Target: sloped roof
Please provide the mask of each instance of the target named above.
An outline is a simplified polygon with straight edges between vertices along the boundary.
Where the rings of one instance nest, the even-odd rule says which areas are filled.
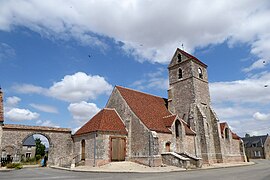
[[[264,146],[266,140],[268,136],[268,133],[267,135],[258,136],[246,137],[241,139],[244,141],[245,147],[252,147],[253,144],[256,144],[257,147],[263,147],[263,144]]]
[[[30,136],[24,141],[23,146],[36,146],[35,140],[33,136]]]
[[[91,119],[84,125],[75,133],[75,136],[78,135],[94,132],[101,131],[111,132],[115,132],[121,134],[127,134],[127,132],[123,123],[123,122],[119,116],[114,109],[112,109],[104,108]]]
[[[116,87],[131,109],[136,115],[145,125],[148,129],[158,132],[168,133],[172,132],[167,128],[170,127],[177,116],[170,113],[167,108],[166,106],[167,102],[167,99],[152,95],[119,86],[116,86]],[[183,123],[185,127],[186,134],[191,135],[195,135],[195,132],[191,130],[183,120],[180,120],[185,123]]]
[[[136,115],[144,124],[148,129],[158,132],[170,133],[169,129],[165,127],[167,126],[163,123],[163,117],[170,116],[171,114],[167,109],[166,105],[167,101],[166,99],[148,94],[130,89],[118,86],[116,86],[117,89],[120,93],[131,109]]]
[[[188,58],[188,59],[192,59],[196,61],[200,64],[206,67],[207,67],[207,65],[194,56],[190,54],[185,51],[181,50],[182,49],[177,48],[176,53],[178,51]]]
[[[224,131],[225,127],[229,127],[227,123],[228,122],[224,122],[220,123],[221,134],[223,138],[224,136]],[[230,130],[231,134],[232,134],[232,138],[235,139],[239,140],[240,138],[237,134]]]

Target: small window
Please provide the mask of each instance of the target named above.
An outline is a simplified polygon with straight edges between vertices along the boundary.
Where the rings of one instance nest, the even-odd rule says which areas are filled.
[[[181,54],[179,54],[177,55],[178,61],[179,64],[182,60],[182,58]]]
[[[259,151],[254,151],[254,156],[257,157],[261,157],[261,152]]]
[[[182,70],[180,67],[178,70],[178,79],[181,79],[183,77]]]
[[[199,78],[203,79],[203,73],[201,68],[198,68]]]
[[[176,137],[179,137],[180,135],[181,129],[181,125],[179,120],[176,120],[175,125],[175,133]]]
[[[168,142],[165,144],[166,152],[170,152],[170,144],[172,143]]]
[[[225,138],[228,139],[229,139],[229,129],[227,127],[225,130]]]

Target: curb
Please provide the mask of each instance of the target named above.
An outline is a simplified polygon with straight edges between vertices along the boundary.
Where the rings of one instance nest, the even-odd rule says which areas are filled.
[[[227,168],[240,167],[255,165],[256,163],[252,162],[254,163],[242,164],[238,164],[230,166],[211,167],[206,168],[190,169],[181,169],[177,170],[159,171],[120,171],[100,170],[90,170],[74,169],[62,167],[55,166],[51,166],[48,168],[63,170],[67,171],[80,172],[97,173],[161,173],[178,172],[196,171],[206,170],[217,169]]]

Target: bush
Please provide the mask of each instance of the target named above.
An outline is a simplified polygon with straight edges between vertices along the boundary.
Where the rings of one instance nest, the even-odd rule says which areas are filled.
[[[20,163],[9,163],[9,165],[8,163],[6,167],[9,168],[22,169],[22,164]]]
[[[38,161],[42,158],[42,156],[38,154],[38,155],[35,156],[37,162]]]

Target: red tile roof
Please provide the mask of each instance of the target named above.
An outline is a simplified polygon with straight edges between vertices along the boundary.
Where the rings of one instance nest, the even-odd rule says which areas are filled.
[[[172,115],[168,110],[166,106],[167,102],[167,100],[166,99],[141,92],[126,88],[118,86],[116,86],[117,89],[125,100],[131,109],[136,115],[144,124],[148,129],[158,132],[168,133],[172,132],[167,128],[171,126],[174,121],[176,117],[176,115]],[[187,133],[189,134],[193,134],[194,133],[185,123],[185,128]]]
[[[225,122],[221,122],[223,123],[220,123],[221,134],[223,138],[224,136],[224,131],[225,127],[229,127],[227,123]],[[232,134],[232,138],[234,139],[238,139],[239,141],[240,137],[238,135],[230,130],[231,134]]]
[[[115,132],[121,134],[127,134],[124,123],[123,122],[117,113],[114,109],[110,109],[106,108],[104,109],[103,109],[98,113],[84,125],[75,133],[75,136],[92,132],[102,131],[111,132]]]
[[[144,124],[147,128],[154,131],[161,132],[170,133],[169,129],[164,125],[163,121],[163,117],[171,115],[171,113],[167,110],[166,105],[166,100],[160,97],[155,96],[137,91],[130,89],[124,88],[119,86],[115,86],[125,100],[131,109],[136,115]]]
[[[186,136],[187,135],[194,135],[195,136],[196,135],[195,131],[193,131],[187,123],[183,120],[181,120],[184,125],[185,129]]]

